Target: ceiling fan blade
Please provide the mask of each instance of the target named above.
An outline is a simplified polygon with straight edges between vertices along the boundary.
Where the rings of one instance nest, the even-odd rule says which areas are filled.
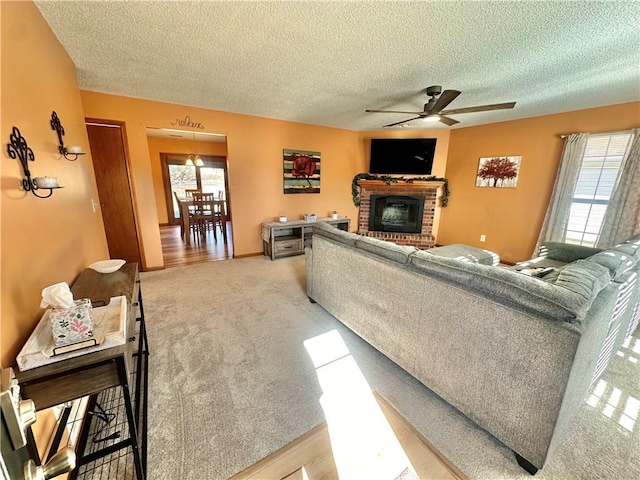
[[[449,126],[456,125],[454,124],[460,123],[460,122],[454,119],[448,117],[442,116],[441,115],[439,121]]]
[[[423,117],[419,116],[417,117],[416,117],[398,122],[382,126],[385,127],[390,127],[406,123]]]
[[[409,114],[418,115],[423,113],[425,112],[414,112],[402,111],[382,110],[374,110],[368,109],[364,112],[371,113],[396,113]]]
[[[444,110],[439,113],[447,115],[452,114],[457,114],[479,112],[496,110],[509,109],[514,108],[516,102],[510,102],[506,103],[494,104],[454,109]]]
[[[455,90],[444,90],[433,107],[430,111],[432,113],[438,113],[448,105],[459,96],[462,92]]]

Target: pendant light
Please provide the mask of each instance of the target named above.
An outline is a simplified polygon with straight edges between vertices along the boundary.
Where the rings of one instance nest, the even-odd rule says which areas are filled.
[[[185,165],[190,166],[195,166],[200,167],[204,166],[204,162],[203,161],[197,152],[197,148],[194,148],[195,154],[190,154],[188,158],[185,163]],[[194,144],[196,143],[195,134],[196,133],[192,133],[193,137]]]

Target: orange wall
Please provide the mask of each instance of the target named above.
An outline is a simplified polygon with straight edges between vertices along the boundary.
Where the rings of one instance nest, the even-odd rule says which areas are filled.
[[[479,126],[452,130],[446,172],[452,192],[448,208],[442,210],[438,244],[463,243],[496,251],[505,261],[514,262],[529,258],[533,252],[552,190],[564,142],[559,135],[580,132],[594,133],[623,130],[640,126],[640,102],[630,103]],[[517,188],[485,188],[475,187],[479,157],[521,155],[522,159]],[[479,243],[480,234],[486,235],[486,243]]]
[[[71,284],[86,265],[109,257],[101,213],[92,211],[91,198],[99,203],[91,157],[87,155],[74,162],[63,160],[57,150],[57,135],[50,125],[51,112],[56,111],[65,129],[64,143],[82,146],[86,152],[89,148],[75,67],[32,2],[0,2],[1,115],[0,128],[2,151],[0,194],[0,362],[3,368],[14,365],[16,356],[44,313],[39,307],[42,288],[63,281]],[[28,167],[33,176],[55,176],[65,188],[55,191],[51,198],[39,199],[20,189],[22,169],[19,161],[8,156],[5,149],[13,126],[17,126],[33,151],[35,159]],[[38,412],[33,431],[40,453],[44,452],[52,433],[55,418],[50,409]]]
[[[109,257],[101,213],[92,211],[91,198],[99,202],[90,154],[74,162],[66,161],[57,151],[57,136],[50,126],[52,110],[56,111],[65,129],[65,144],[82,145],[86,152],[89,148],[75,67],[32,2],[1,2],[1,110],[2,164],[0,233],[1,279],[1,362],[4,367],[14,364],[15,357],[44,312],[39,306],[43,287],[64,281],[70,284],[89,263]],[[55,191],[51,198],[41,199],[21,190],[22,169],[19,161],[8,156],[6,146],[13,126],[17,126],[33,151],[36,159],[28,165],[33,176],[55,176],[65,188]]]
[[[351,201],[351,181],[354,175],[366,169],[359,133],[345,130],[296,123],[98,93],[83,91],[82,98],[86,116],[99,119],[120,120],[125,122],[141,235],[148,268],[163,267],[163,262],[158,225],[159,221],[152,165],[145,127],[190,129],[172,124],[188,115],[192,122],[198,122],[205,126],[203,131],[226,135],[229,184],[233,222],[234,255],[239,256],[259,253],[263,250],[260,235],[260,224],[265,221],[272,221],[279,215],[286,215],[293,219],[305,213],[315,213],[323,217],[334,210],[355,220],[358,211]],[[321,194],[283,195],[283,148],[321,151]]]
[[[198,142],[179,139],[175,139],[152,137],[147,137],[148,143],[149,156],[151,164],[158,220],[160,224],[168,224],[168,215],[166,202],[164,194],[164,188],[160,153],[172,153],[189,154],[196,153],[204,155],[209,155],[226,157],[227,153],[226,146],[226,142]]]
[[[362,172],[368,172],[370,153],[370,139],[375,138],[437,138],[436,147],[431,175],[444,178],[446,169],[450,138],[450,129],[427,129],[425,130],[392,130],[361,132],[361,142],[364,153],[365,163]],[[442,209],[439,206],[442,193],[442,189],[439,189],[437,205],[434,217],[432,233],[436,238],[436,242],[439,243],[438,238],[441,213]],[[406,176],[411,178],[411,175]]]

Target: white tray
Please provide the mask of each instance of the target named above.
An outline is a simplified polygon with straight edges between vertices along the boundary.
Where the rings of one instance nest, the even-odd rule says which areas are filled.
[[[25,344],[17,357],[18,368],[23,371],[50,364],[113,347],[125,344],[126,339],[127,303],[125,295],[110,298],[110,303],[103,307],[93,308],[94,336],[101,344],[61,354],[51,356],[51,352],[55,346],[49,319],[49,310],[47,310]]]

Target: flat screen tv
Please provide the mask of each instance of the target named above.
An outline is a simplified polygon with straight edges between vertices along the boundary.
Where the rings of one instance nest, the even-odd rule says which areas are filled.
[[[370,164],[369,173],[382,174],[397,174],[430,175],[431,173],[435,152],[436,142],[435,138],[387,138],[383,139],[371,139],[370,160]]]

